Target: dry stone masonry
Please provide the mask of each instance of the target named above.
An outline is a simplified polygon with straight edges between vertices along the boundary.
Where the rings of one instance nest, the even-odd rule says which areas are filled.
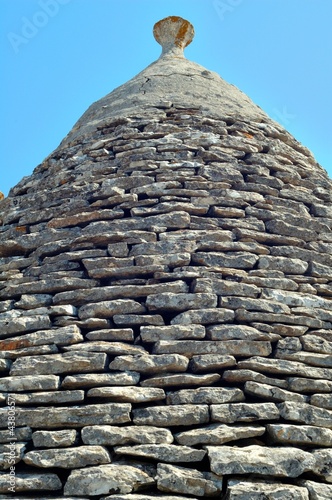
[[[0,404],[0,498],[71,500],[174,500],[216,498],[227,500],[326,500],[332,498],[332,183],[308,150],[238,90],[213,73],[183,58],[182,50],[193,38],[193,27],[181,18],[171,17],[156,24],[155,35],[163,47],[162,57],[126,84],[91,106],[56,150],[1,201],[0,264]]]

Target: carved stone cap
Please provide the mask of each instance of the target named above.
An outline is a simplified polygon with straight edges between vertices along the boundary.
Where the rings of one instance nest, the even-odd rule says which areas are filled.
[[[161,20],[154,25],[153,33],[156,40],[162,47],[162,52],[161,57],[169,56],[174,57],[184,57],[183,51],[186,46],[190,44],[194,36],[194,28],[190,22],[178,16],[170,16]]]

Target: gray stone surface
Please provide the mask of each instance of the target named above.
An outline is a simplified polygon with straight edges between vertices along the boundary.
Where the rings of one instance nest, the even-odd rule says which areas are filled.
[[[154,425],[159,427],[196,425],[206,423],[209,421],[209,417],[208,406],[203,404],[197,405],[189,404],[185,406],[181,406],[141,408],[133,410],[133,422],[137,425]]]
[[[242,391],[237,388],[215,387],[191,389],[184,389],[177,391],[167,393],[167,403],[172,405],[193,404],[210,404],[227,403],[235,401],[242,401],[245,399]]]
[[[50,448],[65,447],[72,446],[76,441],[78,437],[77,431],[72,429],[66,429],[68,430],[52,431],[35,431],[32,435],[33,444],[37,448]]]
[[[116,424],[125,423],[130,421],[130,417],[129,413],[132,406],[128,403],[106,403],[102,404],[85,405],[66,407],[49,407],[47,413],[47,419],[44,407],[39,407],[28,409],[16,409],[16,426],[28,425],[33,428],[58,428],[62,426],[67,427],[81,427],[86,425],[101,424]],[[7,413],[7,409],[0,409],[0,427],[4,427],[8,426]]]
[[[87,388],[103,386],[117,386],[119,385],[128,386],[134,385],[138,383],[140,378],[140,374],[136,372],[132,371],[121,371],[123,372],[100,373],[94,374],[96,373],[87,374],[69,375],[65,376],[62,382],[61,387],[64,389]]]
[[[279,410],[275,404],[270,402],[264,403],[241,403],[219,404],[212,404],[210,408],[211,414],[211,420],[217,422],[229,423],[242,422],[253,422],[261,420],[275,420],[279,419]]]
[[[178,443],[182,445],[192,446],[201,445],[219,445],[231,441],[236,441],[241,439],[259,436],[263,435],[265,432],[265,426],[230,426],[223,424],[213,424],[208,426],[188,431],[181,432],[175,435],[175,438]]]
[[[219,477],[211,473],[203,472],[193,469],[166,464],[158,464],[157,473],[157,486],[160,491],[171,493],[180,493],[194,495],[201,497],[206,496],[217,496],[221,494],[222,486],[222,478]]]
[[[72,495],[76,496],[81,495],[93,496],[107,494],[116,491],[120,493],[128,493],[154,484],[154,479],[145,472],[133,466],[119,464],[115,465],[111,464],[103,465],[74,470],[70,473],[64,488],[64,494],[66,497]]]
[[[332,428],[332,411],[328,410],[324,408],[320,408],[304,403],[300,403],[286,402],[278,405],[280,414],[284,420],[300,422],[300,423],[322,427]]]
[[[312,469],[315,461],[310,453],[292,447],[274,448],[268,448],[255,445],[238,448],[227,446],[219,447],[211,446],[207,446],[208,453],[211,465],[211,470],[218,475],[233,474],[252,474],[282,477],[298,477],[304,472]]]
[[[311,500],[311,495],[309,499],[308,490],[304,487],[296,486],[288,484],[277,483],[273,483],[265,481],[256,481],[234,480],[230,480],[227,487],[226,500],[260,500],[263,498],[267,498],[270,500],[277,500],[281,499],[286,500]]]
[[[328,446],[332,446],[332,430],[308,425],[277,424],[267,424],[267,430],[274,443],[284,443],[301,446],[305,445]]]
[[[14,362],[11,368],[10,374],[14,376],[19,375],[44,375],[75,372],[90,372],[102,370],[104,369],[107,359],[106,354],[101,353],[83,352],[75,352],[50,355],[43,355],[36,357],[28,357],[21,358]]]
[[[162,340],[155,343],[153,352],[157,354],[165,354],[176,353],[190,357],[203,354],[214,354],[240,356],[250,356],[259,354],[262,356],[268,356],[272,350],[270,342],[264,341],[249,341],[239,340],[217,341],[210,341],[202,342],[193,340],[183,341],[164,341]]]
[[[26,453],[23,460],[28,465],[37,467],[48,468],[55,467],[69,469],[81,468],[86,466],[110,463],[111,459],[110,455],[106,448],[99,446],[78,446],[80,447],[63,448],[59,448],[31,451]]]
[[[82,429],[82,439],[84,444],[95,445],[101,445],[112,446],[128,444],[169,444],[173,442],[173,434],[167,429],[151,426],[127,426],[123,427],[107,425],[97,426],[87,426]]]
[[[163,389],[152,387],[123,387],[98,387],[90,389],[87,393],[87,397],[96,398],[104,398],[108,400],[113,401],[136,403],[143,403],[153,401],[158,401],[166,399],[166,395]]]
[[[186,446],[181,446],[170,444],[141,444],[143,445],[121,446],[116,446],[114,449],[115,453],[121,455],[127,455],[137,457],[141,457],[160,461],[173,463],[196,462],[202,461],[206,453],[204,450],[199,450]]]
[[[330,499],[332,495],[332,485],[324,484],[317,482],[309,480],[305,480],[300,483],[305,487],[306,487],[309,493],[309,499],[312,500],[330,500]]]
[[[23,375],[8,377],[0,379],[0,390],[10,392],[19,392],[33,390],[37,391],[44,390],[54,390],[58,389],[60,384],[60,380],[58,376],[54,375],[35,375]]]
[[[119,370],[123,371],[128,370],[139,371],[140,373],[151,374],[157,374],[165,372],[182,372],[186,371],[189,361],[187,357],[177,354],[165,354],[163,355],[150,355],[118,356],[111,362],[109,366],[110,370]]]
[[[26,492],[57,491],[62,489],[62,484],[59,478],[56,474],[52,473],[45,473],[42,472],[38,473],[19,473],[15,474],[15,492]],[[0,473],[1,480],[0,485],[0,493],[8,493],[8,489],[12,486],[12,481],[10,473],[4,474]]]

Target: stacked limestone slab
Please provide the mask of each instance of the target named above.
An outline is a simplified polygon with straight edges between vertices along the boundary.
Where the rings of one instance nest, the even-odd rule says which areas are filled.
[[[129,82],[92,106],[51,156],[14,188],[1,203],[0,290],[0,445],[1,449],[0,498],[34,499],[129,500],[222,498],[227,500],[276,499],[317,500],[332,498],[332,299],[332,182],[306,149],[237,90],[207,70],[182,58],[177,50],[187,43],[176,38],[160,59]],[[170,18],[163,27],[175,34],[191,27],[178,18]]]

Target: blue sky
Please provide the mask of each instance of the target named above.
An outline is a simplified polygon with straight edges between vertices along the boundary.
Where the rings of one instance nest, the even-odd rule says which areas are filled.
[[[152,36],[152,29],[155,22],[169,15],[179,15],[189,20],[195,27],[196,36],[185,52],[186,57],[220,74],[224,79],[238,87],[312,151],[318,162],[332,175],[332,129],[331,112],[332,64],[331,60],[332,38],[332,0],[0,0],[0,22],[2,71],[0,101],[4,125],[0,137],[3,162],[1,167],[0,190],[5,194],[55,149],[89,105],[131,78],[159,57],[161,49]]]

